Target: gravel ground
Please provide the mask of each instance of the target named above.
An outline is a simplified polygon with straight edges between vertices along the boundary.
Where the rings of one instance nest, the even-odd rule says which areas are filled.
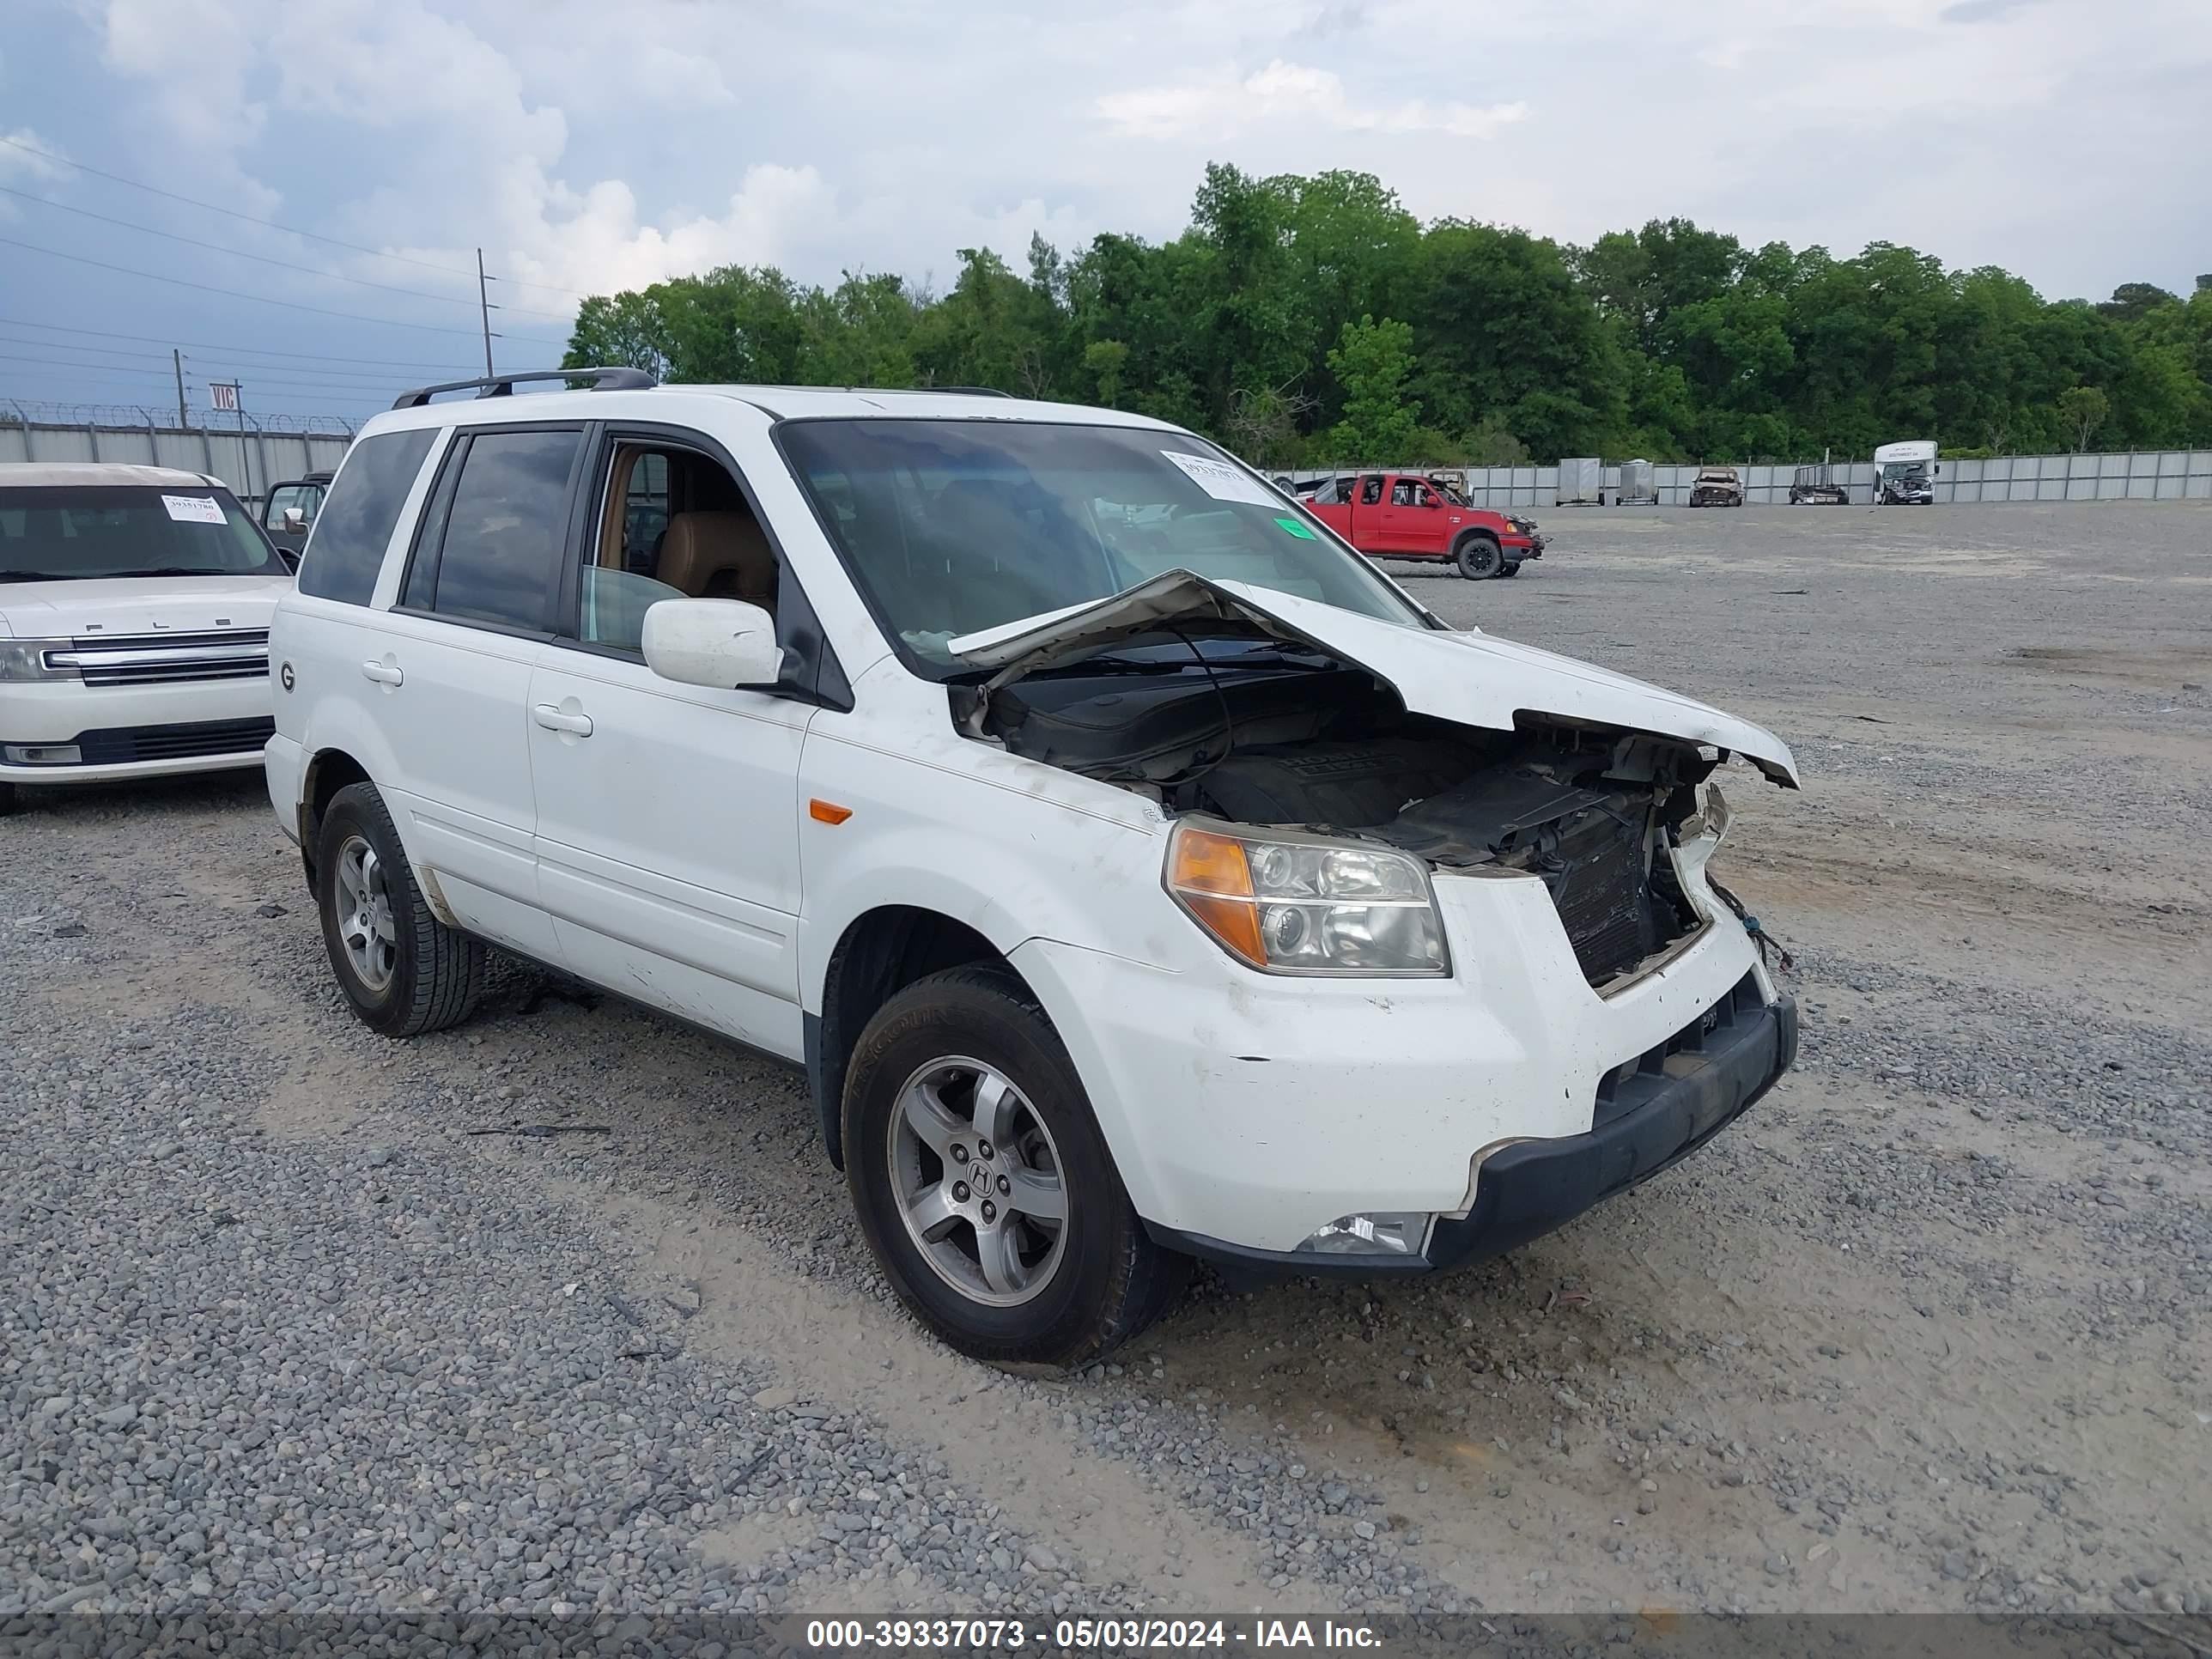
[[[403,1046],[368,1036],[341,1011],[294,859],[253,777],[48,795],[0,825],[0,1020],[10,1106],[0,1182],[0,1613],[182,1607],[634,1615],[685,1612],[1413,1610],[2212,1611],[2212,1399],[2205,1315],[2212,1284],[2212,877],[2202,833],[2212,798],[2212,511],[2115,506],[1544,514],[1554,549],[1510,584],[1403,573],[1444,614],[1704,695],[1775,726],[1799,750],[1808,788],[1792,797],[1740,770],[1723,872],[1792,949],[1807,1025],[1802,1068],[1738,1127],[1674,1172],[1506,1260],[1421,1284],[1231,1292],[1212,1280],[1113,1364],[1075,1378],[1005,1376],[949,1355],[911,1326],[876,1279],[794,1076],[516,964],[471,1025]]]

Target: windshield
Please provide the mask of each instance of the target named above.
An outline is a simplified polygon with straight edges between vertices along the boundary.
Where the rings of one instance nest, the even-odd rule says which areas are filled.
[[[183,484],[170,486],[40,486],[0,489],[0,580],[64,580],[152,575],[282,574],[285,569],[270,544],[228,490]]]
[[[1300,507],[1201,440],[1170,431],[1035,422],[867,419],[788,422],[777,434],[817,515],[878,616],[928,671],[951,671],[951,639],[1014,620],[1109,597],[1163,572],[1181,568],[1214,580],[1244,581],[1407,626],[1420,626],[1420,616],[1359,557],[1344,550]]]
[[[1886,463],[1881,469],[1884,480],[1893,481],[1918,480],[1926,478],[1929,463],[1923,459],[1907,461]]]

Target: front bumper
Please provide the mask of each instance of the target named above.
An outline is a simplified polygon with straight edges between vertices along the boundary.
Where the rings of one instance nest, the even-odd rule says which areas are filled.
[[[272,726],[270,682],[258,678],[114,686],[88,685],[73,679],[10,684],[0,690],[0,744],[79,747],[83,757],[75,763],[9,764],[0,750],[0,779],[18,783],[70,785],[255,767]]]
[[[1751,981],[1759,1007],[1777,1000],[1749,937],[1708,888],[1694,848],[1676,855],[1685,890],[1707,923],[1674,954],[1633,981],[1598,992],[1585,979],[1549,894],[1534,876],[1438,874],[1434,887],[1454,962],[1448,978],[1361,980],[1257,975],[1203,941],[1176,915],[1146,961],[1036,938],[1010,953],[1069,1048],[1137,1213],[1163,1236],[1200,1253],[1261,1260],[1279,1253],[1310,1272],[1334,1259],[1297,1249],[1334,1218],[1364,1212],[1461,1218],[1482,1209],[1478,1169],[1518,1142],[1569,1142],[1608,1127],[1607,1079],[1671,1042]]]
[[[1426,1273],[1504,1253],[1558,1228],[1607,1199],[1633,1188],[1689,1155],[1759,1099],[1795,1062],[1799,1027],[1796,1002],[1785,994],[1765,1002],[1756,977],[1748,975],[1717,1009],[1711,1030],[1696,1021],[1680,1037],[1639,1057],[1632,1075],[1610,1078],[1601,1089],[1595,1125],[1582,1135],[1518,1141],[1495,1152],[1480,1165],[1472,1206],[1463,1216],[1437,1218],[1421,1251],[1406,1255],[1257,1250],[1147,1224],[1158,1242],[1205,1260],[1241,1268],[1315,1275],[1365,1277]]]

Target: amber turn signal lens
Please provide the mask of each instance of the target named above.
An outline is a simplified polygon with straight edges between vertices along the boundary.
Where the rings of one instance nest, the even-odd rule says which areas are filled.
[[[1245,847],[1240,840],[1205,831],[1185,829],[1176,836],[1168,884],[1180,892],[1212,894],[1249,898],[1255,894]]]
[[[853,809],[817,799],[810,799],[809,814],[813,820],[831,825],[842,824],[853,816]]]
[[[1256,904],[1249,900],[1238,900],[1185,891],[1176,896],[1188,912],[1232,952],[1255,966],[1267,966]]]
[[[1169,886],[1188,913],[1230,951],[1255,966],[1267,965],[1245,848],[1240,840],[1186,828],[1176,837],[1169,874]]]

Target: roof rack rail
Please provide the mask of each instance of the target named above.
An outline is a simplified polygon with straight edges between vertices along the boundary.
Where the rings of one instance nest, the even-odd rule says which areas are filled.
[[[547,369],[524,372],[426,386],[404,392],[392,404],[393,410],[426,407],[436,394],[474,389],[480,398],[511,395],[515,384],[556,380],[590,380],[593,391],[650,389],[658,384],[653,376],[645,371],[625,366]]]
[[[981,386],[944,386],[914,388],[918,391],[945,395],[966,395],[1011,398],[1013,394],[997,388]]]

